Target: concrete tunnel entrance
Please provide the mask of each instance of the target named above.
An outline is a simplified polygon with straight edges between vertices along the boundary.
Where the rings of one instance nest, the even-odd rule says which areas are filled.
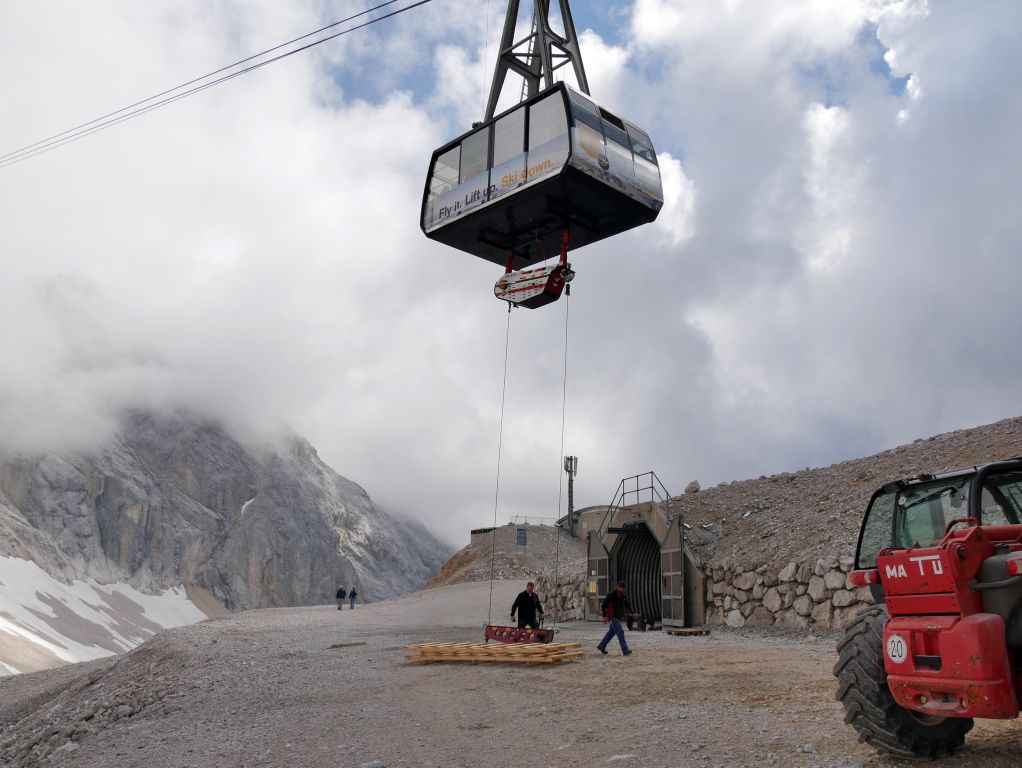
[[[620,535],[611,556],[610,589],[620,580],[624,580],[628,586],[627,591],[630,603],[643,620],[652,623],[662,621],[661,590],[660,545],[645,523],[633,523],[623,527],[628,531]]]
[[[661,504],[647,502],[611,510],[598,529],[587,532],[588,565],[587,576],[589,593],[586,608],[586,619],[599,620],[601,598],[621,580],[626,582],[629,601],[647,624],[661,624],[666,627],[698,626],[705,622],[704,581],[702,572],[684,546],[682,520],[665,512]]]

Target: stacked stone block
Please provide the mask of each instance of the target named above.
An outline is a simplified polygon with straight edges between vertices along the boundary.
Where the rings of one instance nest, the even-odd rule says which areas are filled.
[[[800,630],[815,628],[826,630],[844,628],[859,611],[874,602],[868,588],[852,586],[848,578],[854,564],[854,558],[832,556],[810,563],[790,562],[779,570],[769,565],[744,565],[729,561],[705,569],[706,577],[707,622],[713,624],[724,624],[731,627],[777,627]]]
[[[567,621],[582,620],[584,616],[584,604],[586,593],[586,584],[583,577],[562,577],[556,581],[552,576],[542,576],[535,579],[535,589],[540,596],[547,620],[556,621]]]

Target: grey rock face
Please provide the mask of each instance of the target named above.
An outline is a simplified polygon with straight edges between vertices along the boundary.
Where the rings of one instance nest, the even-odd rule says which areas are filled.
[[[357,584],[363,599],[376,599],[418,588],[446,562],[450,551],[418,524],[398,521],[376,508],[364,490],[327,467],[307,441],[294,435],[277,445],[245,446],[218,426],[184,415],[162,418],[139,413],[127,418],[116,440],[91,454],[20,458],[0,465],[0,554],[31,558],[52,575],[65,580],[90,577],[102,583],[126,581],[145,592],[183,584],[204,587],[231,609],[329,603],[338,585]]]

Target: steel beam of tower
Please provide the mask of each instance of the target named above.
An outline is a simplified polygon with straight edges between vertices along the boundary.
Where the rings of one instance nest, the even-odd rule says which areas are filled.
[[[508,72],[513,71],[523,77],[527,86],[527,98],[539,92],[541,79],[546,89],[554,84],[553,76],[554,70],[571,63],[580,90],[588,96],[589,90],[568,0],[557,0],[564,29],[564,37],[554,32],[550,24],[550,0],[534,0],[534,21],[531,33],[515,43],[514,38],[521,0],[509,0],[507,12],[496,65],[486,108],[485,122],[493,118]]]

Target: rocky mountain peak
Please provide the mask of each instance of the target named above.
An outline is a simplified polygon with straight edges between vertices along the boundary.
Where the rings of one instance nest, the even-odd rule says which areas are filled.
[[[161,590],[184,584],[204,588],[230,609],[322,603],[330,601],[339,583],[356,584],[368,600],[409,591],[427,581],[444,562],[449,550],[418,524],[398,521],[375,506],[364,489],[333,471],[306,440],[292,433],[272,442],[242,441],[219,424],[181,411],[165,415],[136,411],[126,415],[114,439],[89,453],[24,456],[0,463],[0,554],[34,560],[48,573],[64,581],[91,578],[101,583],[124,581],[141,590]]]

